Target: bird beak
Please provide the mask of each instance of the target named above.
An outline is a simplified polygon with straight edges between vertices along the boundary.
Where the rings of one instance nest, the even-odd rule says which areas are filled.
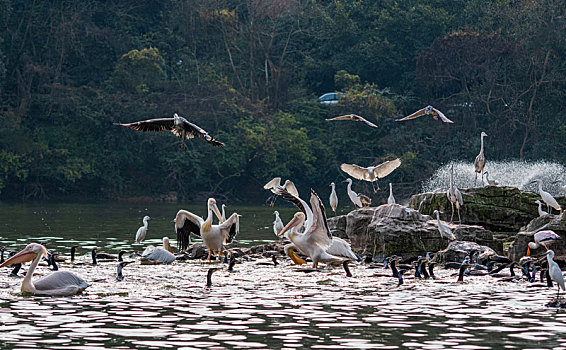
[[[220,212],[216,204],[214,203],[211,205],[214,212],[218,219],[219,219],[220,223],[224,222],[222,220],[222,218]]]
[[[306,261],[305,261],[298,256],[295,252],[293,248],[289,248],[291,249],[288,249],[288,255],[293,262],[297,265],[301,265],[306,264]]]
[[[9,266],[9,265],[21,263],[28,262],[36,258],[37,254],[33,251],[31,249],[25,248],[25,249],[21,251],[1,264],[0,267]]]
[[[290,228],[294,227],[299,219],[295,216],[293,218],[281,231],[278,236],[281,237],[283,236],[285,232],[289,230]]]

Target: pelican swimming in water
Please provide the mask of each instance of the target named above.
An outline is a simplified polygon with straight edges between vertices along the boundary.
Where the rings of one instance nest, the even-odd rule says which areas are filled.
[[[389,195],[387,202],[389,204],[394,204],[396,203],[395,199],[393,195],[392,188],[392,183],[389,183],[390,194]]]
[[[384,162],[376,166],[364,167],[354,164],[348,164],[344,163],[340,165],[341,170],[345,172],[349,175],[356,179],[361,180],[367,181],[372,183],[377,181],[378,179],[383,178],[387,176],[401,165],[401,160],[398,158],[393,160]],[[379,184],[377,184],[377,189],[373,188],[375,193],[379,188]]]
[[[555,254],[552,250],[549,250],[544,254],[547,255],[548,269],[549,275],[551,279],[557,283],[558,289],[557,300],[559,300],[559,295],[560,289],[566,290],[565,285],[564,278],[561,270],[559,266],[553,259]]]
[[[148,216],[145,216],[142,221],[143,222],[143,226],[140,227],[137,231],[135,239],[136,242],[139,243],[145,239],[147,233],[148,227],[148,220],[152,219]]]
[[[539,217],[541,217],[549,214],[547,213],[549,212],[544,211],[542,208],[542,202],[541,204],[540,200],[536,200],[535,202],[538,206],[538,211]]]
[[[439,217],[439,213],[438,210],[434,210],[433,215],[435,215],[437,219],[437,224],[439,232],[442,237],[446,238],[451,241],[456,240],[456,238],[449,227],[442,223]]]
[[[163,248],[159,247],[155,247],[151,245],[146,248],[142,254],[141,261],[142,264],[169,264],[175,261],[175,255],[173,255],[172,250],[168,237],[163,237]]]
[[[404,121],[414,119],[423,116],[430,115],[434,118],[432,119],[438,120],[438,117],[440,117],[441,121],[445,123],[452,123],[454,122],[449,119],[441,112],[437,109],[430,105],[428,105],[428,106],[419,110],[415,112],[410,115],[400,119],[396,119],[396,121]]]
[[[215,139],[204,130],[195,124],[190,122],[183,117],[175,113],[172,118],[162,118],[152,119],[130,123],[114,123],[114,125],[124,126],[137,131],[146,132],[153,132],[170,131],[184,141],[186,139],[191,139],[197,137],[209,143],[213,146],[223,146],[225,144]]]
[[[535,233],[533,237],[535,242],[529,242],[526,256],[530,256],[532,249],[536,249],[541,246],[548,250],[548,246],[557,241],[563,239],[557,234],[551,230],[544,230]]]
[[[481,176],[482,186],[483,184],[483,170],[485,166],[486,161],[484,153],[484,144],[483,137],[488,136],[485,132],[481,132],[481,143],[480,152],[476,157],[474,161],[475,174],[475,178],[474,185],[476,184],[477,178],[477,174],[481,172]]]
[[[36,295],[63,296],[68,296],[77,294],[81,292],[89,286],[83,279],[67,271],[58,271],[36,281],[32,281],[32,277],[36,268],[42,257],[47,255],[47,249],[42,245],[35,243],[31,243],[23,250],[4,262],[0,267],[31,261],[33,260],[22,283],[21,292],[30,293]]]
[[[338,200],[335,188],[335,184],[333,181],[330,185],[332,189],[331,188],[331,192],[329,200],[330,206],[334,213],[335,215],[336,213],[338,202]]]
[[[541,179],[537,179],[533,181],[530,183],[535,183],[535,181],[538,185],[538,187],[539,193],[542,199],[547,205],[548,214],[549,213],[551,213],[551,207],[559,211],[560,212],[562,211],[561,207],[556,200],[551,194],[547,192],[542,189],[542,181]]]
[[[185,210],[179,210],[175,219],[175,225],[177,233],[177,239],[180,250],[185,250],[188,246],[190,242],[190,232],[200,236],[209,250],[209,261],[212,252],[220,252],[224,251],[223,245],[231,242],[239,230],[239,215],[236,213],[232,214],[227,220],[217,225],[212,225],[213,213],[220,219],[221,215],[216,205],[216,200],[213,198],[209,198],[207,204],[207,211],[208,215],[205,221],[199,216]]]
[[[449,200],[451,204],[452,215],[451,216],[451,223],[453,220],[454,208],[455,206],[458,213],[459,221],[461,224],[460,209],[463,205],[463,198],[460,191],[456,186],[454,180],[454,175],[453,164],[450,167],[450,178],[449,187],[446,193]]]
[[[377,128],[377,125],[356,114],[349,114],[347,115],[339,116],[334,118],[326,119],[326,121],[327,121],[348,120],[360,122],[364,122],[366,124],[371,127]]]
[[[275,219],[274,223],[273,221],[273,227],[274,233],[277,237],[278,236],[282,229],[283,231],[284,226],[280,217],[278,211],[274,211]]]

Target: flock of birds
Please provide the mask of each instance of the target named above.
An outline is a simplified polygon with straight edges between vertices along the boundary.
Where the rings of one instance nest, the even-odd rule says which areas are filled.
[[[273,193],[272,206],[277,197],[282,197],[296,206],[299,210],[285,226],[282,222],[278,212],[274,212],[275,218],[273,229],[276,237],[283,237],[290,242],[284,246],[284,252],[295,265],[305,265],[308,258],[312,263],[312,271],[318,269],[319,263],[343,266],[348,277],[352,275],[348,267],[349,262],[363,260],[352,251],[348,242],[331,234],[328,224],[325,206],[315,191],[311,189],[309,203],[302,199],[294,183],[290,179],[281,184],[281,178],[276,177],[263,186]],[[191,245],[191,234],[199,236],[208,249],[208,262],[214,256],[219,258],[224,254],[224,261],[230,264],[229,269],[233,268],[236,258],[227,248],[239,232],[239,216],[236,212],[226,219],[224,204],[221,213],[214,198],[208,198],[206,219],[185,210],[179,210],[173,221],[177,236],[177,244],[180,251],[185,251]],[[21,285],[22,292],[45,295],[62,296],[78,294],[89,286],[83,279],[68,271],[58,271],[56,254],[52,254],[41,244],[31,243],[26,248],[4,260],[4,250],[1,248],[0,267],[14,265],[18,268],[23,263],[32,261]],[[530,256],[530,249],[545,247],[547,268],[540,275],[541,282],[545,278],[549,287],[554,280],[558,286],[558,301],[560,289],[565,290],[563,274],[554,259],[554,252],[547,247],[560,238],[555,232],[541,228],[530,244],[524,261],[514,263],[505,257],[491,255],[483,257],[477,252],[471,252],[462,263],[457,263],[458,281],[462,281],[465,274],[482,274],[500,278],[499,272],[507,266],[510,270],[510,277],[515,277],[513,267],[521,266],[524,278],[530,281],[536,280],[536,272],[540,268]],[[197,137],[215,146],[225,146],[222,142],[215,139],[204,130],[175,113],[172,118],[160,118],[119,125],[143,132],[170,131],[183,140]],[[378,180],[387,176],[401,165],[401,160],[397,158],[374,166],[365,167],[354,164],[342,164],[339,169],[355,179],[370,182],[376,192],[379,188]],[[415,278],[435,278],[433,267],[439,265],[432,261],[428,252],[425,257],[419,257],[411,265],[397,266],[402,258],[396,256],[385,258],[384,268],[391,268],[391,277],[398,278],[398,285],[403,284],[403,274],[411,269],[415,269]],[[148,246],[140,255],[140,264],[168,264],[177,260],[168,238],[163,237],[163,247]],[[451,167],[448,187],[446,194],[452,209],[452,222],[455,210],[461,223],[460,210],[464,204],[462,195],[455,184],[453,167]],[[481,174],[482,185],[485,176],[489,186],[496,186],[497,182],[489,177],[485,169],[484,138],[488,135],[482,131],[480,152],[474,162],[476,175]],[[430,116],[445,123],[454,123],[441,112],[430,105],[396,121],[405,121],[424,116]],[[537,201],[539,215],[548,215],[542,208],[542,203],[547,204],[547,210],[551,213],[551,207],[561,212],[561,208],[553,197],[542,189],[542,180],[535,180],[538,184],[539,193],[543,202]],[[371,198],[352,190],[352,179],[347,177],[347,194],[352,203],[359,208],[371,205]],[[56,271],[46,277],[32,281],[34,271],[43,257],[48,257],[49,264]],[[456,238],[447,225],[441,221],[439,211],[434,210],[440,235],[453,242]],[[143,225],[136,231],[135,242],[140,243],[147,237],[149,215],[142,219]],[[376,125],[355,114],[350,114],[326,120],[332,121],[341,120],[361,121],[371,127]],[[331,183],[330,206],[335,214],[339,203],[335,183]],[[125,252],[121,251],[118,258],[117,279],[124,280],[122,269],[132,261],[124,261],[122,257]],[[388,183],[390,192],[387,203],[396,204],[392,184]],[[212,285],[211,276],[218,268],[210,268],[207,275],[207,286]],[[94,248],[92,252],[93,266],[102,255]],[[71,261],[73,263],[77,246],[71,248]],[[370,268],[376,263],[370,258]],[[274,257],[272,262],[276,265],[278,260]],[[11,273],[17,275],[17,269]]]

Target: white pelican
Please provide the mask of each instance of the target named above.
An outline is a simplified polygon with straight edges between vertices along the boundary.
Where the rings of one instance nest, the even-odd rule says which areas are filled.
[[[127,127],[131,129],[143,132],[153,132],[170,131],[184,141],[186,139],[191,139],[197,137],[215,146],[223,146],[225,144],[215,139],[204,130],[195,124],[192,123],[183,117],[175,113],[173,118],[164,118],[152,119],[130,123],[115,123],[113,124]]]
[[[368,126],[377,128],[377,125],[356,114],[347,114],[349,115],[345,115],[328,119],[325,120],[327,121],[346,120],[350,120],[354,121],[363,122],[368,125]]]
[[[279,236],[279,234],[284,227],[278,211],[274,211],[275,219],[274,223],[273,221],[273,226],[274,234],[277,236]]]
[[[483,186],[483,171],[486,161],[484,153],[484,144],[483,137],[488,136],[485,132],[481,132],[481,145],[480,152],[476,157],[474,161],[475,173],[475,179],[474,186],[477,180],[477,174],[482,172],[481,176],[482,184]]]
[[[390,192],[387,203],[390,204],[394,204],[396,203],[395,199],[393,195],[392,188],[392,183],[389,183]]]
[[[220,219],[221,215],[216,205],[216,200],[213,198],[209,198],[207,204],[207,211],[208,215],[206,220],[192,213],[185,210],[179,210],[175,219],[175,225],[177,233],[177,239],[180,250],[185,250],[188,246],[190,242],[190,233],[198,235],[202,237],[203,241],[209,249],[209,261],[212,252],[222,252],[224,245],[231,242],[238,232],[239,228],[239,215],[235,213],[230,216],[227,220],[217,225],[212,224],[213,213]]]
[[[374,182],[381,178],[384,178],[401,165],[401,160],[398,158],[393,160],[385,162],[375,166],[366,167],[362,167],[358,165],[354,164],[348,164],[344,163],[340,165],[341,170],[345,172],[356,179],[370,182]],[[379,183],[376,188],[379,189]],[[376,191],[374,188],[374,192]]]
[[[299,197],[298,191],[296,187],[292,181],[287,179],[283,185],[281,185],[281,179],[280,177],[276,177],[274,178],[264,185],[264,189],[265,189],[269,190],[275,194],[279,191],[279,190],[284,189],[288,192],[294,196]]]
[[[437,109],[430,105],[428,105],[428,106],[417,111],[410,115],[400,119],[396,119],[396,121],[404,121],[417,118],[422,116],[425,115],[430,115],[434,118],[432,119],[438,120],[439,116],[442,121],[443,122],[448,123],[452,123],[454,122],[449,119],[441,112]]]
[[[148,220],[152,219],[148,216],[145,216],[143,219],[143,226],[142,226],[138,229],[136,234],[135,241],[139,243],[145,239],[148,227]]]
[[[498,186],[499,184],[496,180],[492,179],[489,178],[489,174],[488,171],[485,171],[484,174],[487,182],[489,186]]]
[[[333,181],[330,185],[332,188],[329,200],[330,205],[335,215],[336,213],[337,206],[338,204],[338,200],[335,188],[335,184]]]
[[[449,200],[451,204],[452,213],[451,218],[451,223],[453,221],[454,207],[455,206],[457,210],[460,224],[461,222],[460,209],[463,205],[463,199],[460,191],[455,185],[454,180],[454,176],[453,165],[451,165],[450,170],[450,178],[449,187],[446,193]]]
[[[312,222],[307,214],[305,225],[305,229],[304,233],[297,233],[291,230],[287,236],[297,249],[311,258],[313,263],[312,267],[317,268],[319,262],[328,263],[332,263],[343,262],[342,258],[330,254],[326,251],[332,244],[332,236],[329,230],[324,206],[317,194],[311,188],[311,196],[310,201],[312,213]],[[300,216],[304,213],[297,213],[294,217],[281,232],[280,236],[285,234],[290,228],[295,226],[297,221],[301,220]],[[301,202],[300,210],[307,206],[305,202],[298,198],[295,198]]]
[[[541,179],[537,179],[530,183],[532,183],[537,182],[538,186],[539,193],[542,199],[547,205],[547,209],[550,214],[551,212],[550,206],[551,207],[561,212],[561,207],[556,200],[551,194],[547,192],[542,189],[542,181]]]
[[[534,233],[534,242],[529,242],[526,256],[530,256],[531,252],[531,249],[536,249],[542,246],[548,251],[548,246],[558,240],[561,240],[562,238],[552,230],[544,230]]]
[[[548,215],[548,212],[544,211],[542,208],[542,204],[539,199],[534,202],[538,204],[538,211],[539,217],[546,215]]]
[[[89,286],[83,279],[67,271],[58,271],[36,281],[32,281],[32,277],[36,268],[42,257],[47,255],[47,251],[45,247],[36,243],[30,243],[26,248],[4,262],[0,267],[26,262],[33,260],[22,282],[21,291],[26,293],[30,293],[36,295],[63,296],[68,296],[77,294],[81,292]]]
[[[439,217],[439,213],[438,210],[434,210],[433,215],[436,215],[437,221],[438,230],[439,230],[441,236],[446,238],[451,241],[456,240],[456,238],[449,227],[448,227],[443,223],[441,221]]]
[[[352,180],[349,178],[344,181],[347,182],[348,182],[347,189],[347,193],[349,197],[356,207],[357,206],[358,208],[362,208],[363,206],[359,197],[358,194],[351,189],[352,184]]]
[[[565,285],[564,278],[561,270],[559,266],[553,259],[554,255],[555,255],[553,251],[552,250],[548,250],[545,254],[547,255],[548,269],[549,274],[550,278],[558,284],[558,292],[557,299],[558,301],[560,289],[565,290],[566,290]]]
[[[142,264],[167,264],[171,263],[175,261],[175,257],[172,253],[172,248],[169,242],[168,237],[163,237],[163,248],[159,247],[155,247],[151,245],[146,248],[142,254],[141,261]]]

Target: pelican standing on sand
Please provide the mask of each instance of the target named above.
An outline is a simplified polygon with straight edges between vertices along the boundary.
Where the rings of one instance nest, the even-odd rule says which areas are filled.
[[[436,209],[433,213],[433,215],[435,215],[437,219],[437,224],[439,232],[442,237],[446,238],[451,241],[457,240],[456,239],[456,238],[449,227],[442,223],[439,217],[439,213]]]
[[[148,216],[145,216],[143,219],[143,226],[140,227],[137,231],[135,239],[136,242],[139,243],[145,239],[147,233],[148,225],[148,220],[152,219]]]
[[[4,262],[0,267],[31,261],[33,260],[22,282],[21,291],[26,293],[30,293],[36,295],[63,296],[68,296],[77,294],[81,292],[89,286],[83,279],[67,271],[58,271],[36,281],[32,281],[32,277],[36,268],[42,257],[47,255],[47,249],[42,245],[35,243],[30,243],[26,248]]]
[[[481,145],[480,152],[476,157],[474,161],[475,173],[475,177],[474,186],[475,186],[477,179],[477,174],[481,172],[481,176],[482,186],[483,184],[483,170],[485,166],[486,161],[484,153],[484,142],[483,137],[488,136],[485,132],[481,132]]]
[[[351,185],[352,187],[352,179],[349,178],[344,181],[347,182],[348,182],[347,189],[347,193],[349,197],[352,202],[356,207],[361,208],[363,207],[363,205],[360,199],[358,194],[352,190]]]
[[[387,203],[390,204],[394,204],[396,203],[395,199],[393,195],[392,188],[392,183],[389,183],[390,194],[389,195]]]
[[[278,211],[274,211],[275,219],[274,223],[273,221],[273,227],[274,233],[277,237],[278,236],[282,229],[283,231],[284,226],[280,217]]]
[[[335,188],[335,184],[333,181],[330,185],[332,189],[331,192],[329,200],[330,206],[334,213],[335,215],[336,213],[338,202],[338,200]]]
[[[428,106],[419,110],[415,112],[410,115],[400,119],[396,119],[396,121],[404,121],[417,118],[423,116],[430,115],[434,118],[432,119],[438,120],[438,117],[440,117],[441,121],[445,123],[452,123],[454,122],[449,119],[441,112],[437,109],[430,105],[428,105]]]
[[[542,189],[542,181],[541,179],[537,179],[533,181],[530,183],[535,183],[535,181],[538,185],[538,187],[539,193],[542,199],[547,205],[548,214],[549,213],[551,213],[551,207],[559,211],[560,212],[562,211],[561,207],[556,200],[551,194],[547,192]]]
[[[559,266],[553,259],[555,254],[552,250],[548,250],[545,254],[547,255],[548,269],[549,275],[551,279],[557,283],[558,287],[557,302],[559,299],[559,295],[560,289],[566,290],[565,285],[564,278],[561,270]]]
[[[208,215],[206,220],[186,210],[179,210],[175,219],[175,225],[177,233],[177,239],[180,250],[185,250],[188,246],[190,242],[190,233],[201,236],[205,244],[209,250],[208,261],[213,251],[219,253],[224,251],[223,245],[231,242],[238,232],[239,226],[239,215],[236,213],[232,214],[227,220],[220,224],[216,225],[212,224],[213,213],[220,219],[221,215],[216,205],[216,200],[210,197],[207,202],[207,211]]]
[[[359,180],[367,181],[372,183],[377,181],[378,179],[383,178],[387,176],[401,165],[401,160],[398,158],[393,160],[384,162],[376,166],[364,167],[354,164],[348,164],[344,163],[340,165],[341,170],[345,172],[349,175]],[[379,184],[377,184],[377,189],[373,188],[375,193],[379,188]]]
[[[463,205],[463,199],[461,193],[457,187],[455,186],[453,164],[450,167],[450,178],[449,187],[447,191],[447,196],[451,204],[452,215],[451,216],[451,222],[453,221],[454,207],[456,207],[458,213],[459,221],[461,224],[460,209]]]

